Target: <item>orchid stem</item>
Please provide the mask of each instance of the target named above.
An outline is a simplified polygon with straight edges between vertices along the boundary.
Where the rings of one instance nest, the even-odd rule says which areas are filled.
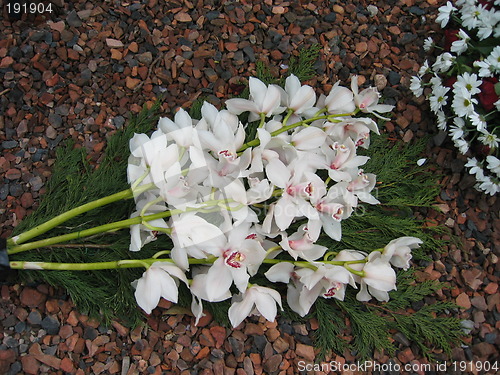
[[[264,113],[260,113],[260,122],[258,128],[262,128],[265,124],[266,114]]]
[[[52,245],[81,238],[86,237],[105,232],[112,232],[121,229],[130,227],[132,225],[142,224],[149,221],[168,217],[186,212],[195,212],[201,209],[197,207],[189,207],[184,210],[178,209],[158,213],[144,216],[139,216],[119,221],[114,222],[91,228],[45,239],[12,247],[7,250],[8,254],[14,254],[42,247],[48,247]],[[209,202],[205,202],[205,204],[210,204],[213,206],[217,206],[220,202],[229,203],[231,200],[224,199],[222,200],[216,200]]]
[[[267,258],[268,255],[273,252],[278,250],[282,249],[281,246],[276,246],[272,247],[267,250],[264,258]]]
[[[294,112],[294,110],[293,109],[289,109],[285,117],[282,122],[282,126],[286,126],[287,123],[289,119]]]
[[[22,233],[7,240],[8,246],[19,245],[31,239],[41,235],[72,218],[101,206],[107,205],[114,202],[133,198],[135,194],[146,191],[154,187],[153,183],[137,187],[134,189],[130,188],[103,198],[90,202],[65,212],[42,224],[32,229]]]

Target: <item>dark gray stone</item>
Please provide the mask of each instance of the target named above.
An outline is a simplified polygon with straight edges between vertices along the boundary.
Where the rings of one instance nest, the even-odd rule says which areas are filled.
[[[7,327],[6,328],[15,326],[17,321],[15,315],[9,315],[7,318],[2,321],[2,322],[3,327]]]
[[[49,334],[54,335],[58,334],[60,328],[60,324],[56,317],[54,316],[47,316],[42,320],[41,324],[42,328]]]
[[[42,318],[40,312],[36,310],[32,311],[31,311],[27,318],[28,323],[33,326],[37,326],[41,324]]]
[[[3,141],[2,143],[2,147],[5,149],[12,149],[18,146],[18,142],[13,140],[9,141]]]
[[[7,197],[9,193],[9,184],[5,183],[4,183],[0,185],[0,200],[5,200]]]
[[[263,352],[268,341],[266,337],[264,336],[257,336],[257,335],[253,337],[253,344],[258,351],[259,352]]]
[[[22,322],[20,322],[16,324],[14,328],[17,333],[23,333],[26,328],[26,323]]]
[[[415,15],[420,16],[425,14],[425,10],[424,10],[417,6],[413,6],[409,8],[409,12]]]
[[[327,22],[331,22],[331,23],[335,22],[336,18],[336,14],[335,12],[332,12],[328,13],[328,14],[324,16],[324,21]]]
[[[11,183],[10,186],[9,191],[10,195],[14,196],[15,197],[20,197],[23,193],[24,191],[21,185],[17,183]]]
[[[439,147],[443,144],[446,139],[447,135],[447,134],[445,131],[441,130],[433,137],[434,145],[435,145]]]
[[[82,21],[75,10],[73,10],[69,12],[66,18],[66,21],[70,27],[74,27],[78,28],[78,27],[82,26]]]
[[[50,113],[48,119],[49,119],[49,123],[55,128],[57,128],[61,126],[62,124],[62,117],[59,115],[55,113]]]
[[[255,62],[255,54],[253,48],[251,46],[247,46],[243,48],[243,51],[247,57],[248,57],[250,62]]]
[[[122,116],[115,116],[117,117],[113,118],[113,122],[114,126],[118,129],[122,129],[125,123],[125,118]]]
[[[38,42],[44,39],[46,31],[42,30],[41,31],[37,31],[33,33],[30,37],[30,40],[34,42]]]
[[[232,351],[235,356],[235,357],[239,357],[243,352],[244,348],[244,346],[243,342],[233,337],[229,337],[228,340],[230,345],[232,349]]]
[[[393,339],[401,344],[406,347],[409,347],[411,343],[410,342],[406,336],[402,333],[400,332],[396,332],[398,333],[394,334]]]
[[[83,337],[85,339],[94,340],[98,335],[98,334],[97,330],[92,327],[85,327]]]
[[[399,42],[400,44],[405,45],[411,43],[417,39],[417,35],[412,33],[403,33],[403,34],[399,40]]]
[[[387,78],[390,84],[393,85],[397,85],[399,84],[401,79],[401,75],[399,73],[392,71],[391,70],[388,74]]]
[[[9,375],[14,375],[20,373],[22,370],[22,365],[19,361],[15,362],[11,365],[8,373],[6,374]]]

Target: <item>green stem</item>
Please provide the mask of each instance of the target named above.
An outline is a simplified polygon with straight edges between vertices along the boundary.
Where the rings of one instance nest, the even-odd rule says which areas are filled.
[[[8,249],[8,254],[14,254],[42,247],[48,247],[55,244],[90,236],[106,232],[111,232],[134,225],[141,224],[144,220],[145,222],[187,212],[199,211],[201,209],[197,207],[189,207],[184,210],[177,209],[144,216],[140,216],[106,224],[88,229],[45,239],[12,247]],[[206,204],[211,203],[216,206],[221,202],[226,202],[229,200],[217,200],[210,202],[205,202]]]
[[[275,246],[273,247],[272,247],[267,250],[264,258],[268,258],[266,257],[271,253],[275,251],[283,249],[280,247],[282,246]]]
[[[11,261],[9,266],[13,269],[47,270],[70,270],[77,271],[100,270],[110,269],[133,268],[138,268],[142,267],[147,268],[158,259],[142,259],[140,260],[125,260],[90,263],[62,263],[40,262],[18,261]],[[172,261],[168,259],[164,259],[161,261]]]
[[[72,218],[96,208],[121,200],[130,199],[134,197],[134,193],[137,194],[153,188],[155,184],[149,184],[138,187],[134,190],[130,188],[103,198],[93,201],[70,210],[61,214],[46,222],[18,235],[11,238],[7,241],[8,246],[17,245],[21,244],[29,240],[45,233],[51,229],[59,225]]]
[[[260,122],[258,128],[262,128],[265,124],[266,114],[264,113],[260,113]]]
[[[282,122],[282,126],[286,126],[287,123],[289,119],[294,112],[294,110],[290,109],[289,109],[287,113]]]

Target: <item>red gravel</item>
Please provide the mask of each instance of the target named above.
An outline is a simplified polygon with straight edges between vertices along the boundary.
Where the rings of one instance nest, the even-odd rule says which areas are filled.
[[[383,131],[408,143],[436,131],[426,103],[412,97],[408,81],[424,61],[423,38],[440,31],[433,20],[443,0],[364,1],[254,2],[185,1],[142,1],[116,2],[52,0],[54,13],[23,16],[23,20],[11,23],[4,12],[0,19],[0,217],[2,238],[9,235],[13,227],[37,206],[54,161],[54,149],[63,139],[70,138],[89,151],[91,161],[97,163],[106,142],[106,137],[124,125],[130,111],[136,114],[144,104],[151,104],[163,92],[167,93],[163,109],[167,115],[180,106],[187,108],[200,95],[217,104],[234,94],[234,86],[255,73],[255,61],[264,61],[276,75],[286,73],[285,65],[304,45],[321,44],[321,61],[315,66],[318,75],[307,83],[325,92],[339,79],[347,85],[351,74],[360,74],[360,83],[376,85],[389,103],[396,104],[394,120],[386,123]],[[0,374],[36,374],[299,374],[299,360],[313,361],[316,353],[307,335],[319,328],[316,321],[300,324],[279,320],[279,324],[252,317],[235,330],[224,329],[205,317],[199,327],[194,327],[192,316],[164,314],[170,303],[164,303],[147,322],[150,327],[131,331],[116,321],[108,329],[78,313],[71,302],[60,298],[54,289],[44,286],[1,285],[0,332]],[[424,155],[437,173],[441,174],[440,212],[432,210],[418,212],[429,225],[445,225],[463,240],[463,249],[451,245],[424,265],[425,271],[418,274],[420,279],[438,279],[450,285],[433,298],[453,301],[464,308],[457,316],[470,322],[472,330],[465,347],[454,348],[453,361],[485,361],[499,358],[500,301],[499,282],[500,199],[478,193],[464,167],[465,159],[457,154],[452,145],[436,135]],[[396,339],[400,344],[395,359],[376,352],[373,358],[380,363],[426,363],[403,338]],[[350,363],[357,359],[347,352],[324,359]]]

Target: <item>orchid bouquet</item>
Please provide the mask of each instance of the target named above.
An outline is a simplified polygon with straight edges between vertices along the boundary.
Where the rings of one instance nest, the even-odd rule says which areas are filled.
[[[500,192],[500,162],[498,150],[500,135],[499,116],[500,104],[500,85],[499,81],[500,65],[500,0],[457,0],[454,5],[450,2],[440,8],[436,20],[444,30],[445,44],[437,43],[429,37],[424,43],[425,52],[434,49],[441,51],[432,64],[426,61],[419,71],[418,75],[413,77],[410,87],[416,97],[426,94],[431,110],[437,116],[437,127],[441,130],[447,130],[454,144],[462,154],[467,155],[469,172],[474,175],[477,181],[476,188],[492,195]],[[429,86],[431,91],[425,90]]]
[[[269,283],[287,284],[287,304],[301,316],[305,316],[319,297],[343,300],[348,285],[359,290],[356,297],[359,301],[368,301],[373,297],[380,301],[389,301],[389,292],[396,289],[396,274],[393,267],[408,269],[412,251],[422,243],[421,239],[407,236],[394,239],[382,248],[333,251],[319,243],[324,235],[337,242],[342,239],[342,221],[358,213],[361,203],[376,205],[380,201],[373,195],[377,177],[361,168],[370,158],[357,154],[358,149],[367,149],[370,144],[370,132],[378,133],[377,125],[370,115],[383,119],[383,114],[392,110],[393,106],[379,103],[379,93],[373,88],[359,90],[356,76],[352,77],[350,89],[336,83],[327,96],[317,96],[312,87],[302,84],[293,74],[286,79],[284,89],[276,85],[268,85],[256,78],[249,79],[250,99],[234,98],[226,101],[226,109],[220,110],[206,102],[201,107],[201,120],[195,120],[181,108],[172,119],[161,117],[153,134],[135,134],[130,140],[130,154],[127,170],[129,189],[74,208],[32,229],[11,237],[7,242],[10,255],[130,227],[130,251],[136,253],[160,237],[170,237],[172,246],[145,258],[92,263],[56,263],[37,261],[10,261],[10,268],[37,270],[91,270],[134,268],[146,268],[141,277],[133,283],[137,304],[149,315],[162,298],[177,304],[182,283],[192,294],[191,310],[197,321],[203,316],[203,303],[232,299],[228,314],[234,328],[250,315],[259,314],[272,321],[282,306],[280,293],[274,288],[258,284],[254,279],[263,274]],[[134,198],[135,208],[130,218],[79,231],[31,242],[27,242],[76,216],[111,203]],[[240,121],[248,114],[248,124]]]

